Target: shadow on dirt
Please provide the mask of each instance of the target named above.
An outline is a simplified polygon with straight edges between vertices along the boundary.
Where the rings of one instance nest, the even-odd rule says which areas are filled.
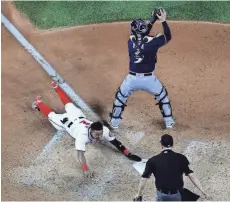
[[[89,103],[90,106],[93,111],[101,118],[103,125],[107,127],[111,130],[113,131],[113,129],[108,122],[109,121],[105,119],[108,119],[108,116],[106,108],[101,102],[97,100],[93,100],[93,101]]]

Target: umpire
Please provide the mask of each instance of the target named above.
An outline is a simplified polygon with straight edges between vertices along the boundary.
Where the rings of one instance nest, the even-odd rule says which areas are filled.
[[[206,195],[198,179],[194,176],[193,172],[189,167],[189,162],[187,158],[182,154],[177,153],[172,150],[173,144],[173,140],[172,136],[166,134],[161,137],[161,145],[163,151],[159,154],[149,159],[146,164],[145,170],[142,176],[139,186],[138,192],[134,200],[142,197],[142,193],[147,180],[153,174],[155,177],[155,185],[157,190],[157,194],[156,201],[182,201],[182,196],[184,189],[183,174],[189,177],[189,178],[198,189],[206,196]]]

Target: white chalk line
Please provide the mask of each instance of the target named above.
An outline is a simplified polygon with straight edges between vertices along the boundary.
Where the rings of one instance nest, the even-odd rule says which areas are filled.
[[[1,16],[1,21],[7,29],[17,40],[31,55],[38,62],[51,78],[53,80],[57,81],[62,89],[66,92],[69,97],[87,114],[92,116],[93,117],[98,119],[98,117],[90,108],[76,93],[64,80],[56,71],[42,56],[26,39],[16,28],[2,13]],[[46,155],[50,152],[53,145],[59,141],[63,137],[64,133],[61,133],[58,131],[49,142],[45,146],[43,150],[40,155]]]
[[[50,141],[45,145],[42,151],[38,156],[37,159],[39,158],[43,158],[48,156],[49,153],[50,155],[51,150],[55,144],[61,140],[65,134],[61,131],[57,131]]]

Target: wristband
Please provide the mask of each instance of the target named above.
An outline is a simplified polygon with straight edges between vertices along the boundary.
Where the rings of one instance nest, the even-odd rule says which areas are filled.
[[[87,163],[83,163],[82,165],[82,169],[83,171],[87,171],[88,169],[87,165],[85,164]]]
[[[130,153],[126,148],[122,153],[126,156],[128,156]]]

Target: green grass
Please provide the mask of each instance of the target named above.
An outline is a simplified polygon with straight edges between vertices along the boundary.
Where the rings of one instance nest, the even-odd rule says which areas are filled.
[[[190,20],[209,21],[226,23],[230,23],[230,2],[226,1],[221,2],[213,1],[189,1],[125,1],[15,1],[14,3],[18,9],[22,12],[38,27],[42,29],[46,29],[58,27],[78,25],[94,23],[131,20],[134,18],[140,18],[149,19],[151,12],[154,7],[164,7],[168,14],[168,20]]]

